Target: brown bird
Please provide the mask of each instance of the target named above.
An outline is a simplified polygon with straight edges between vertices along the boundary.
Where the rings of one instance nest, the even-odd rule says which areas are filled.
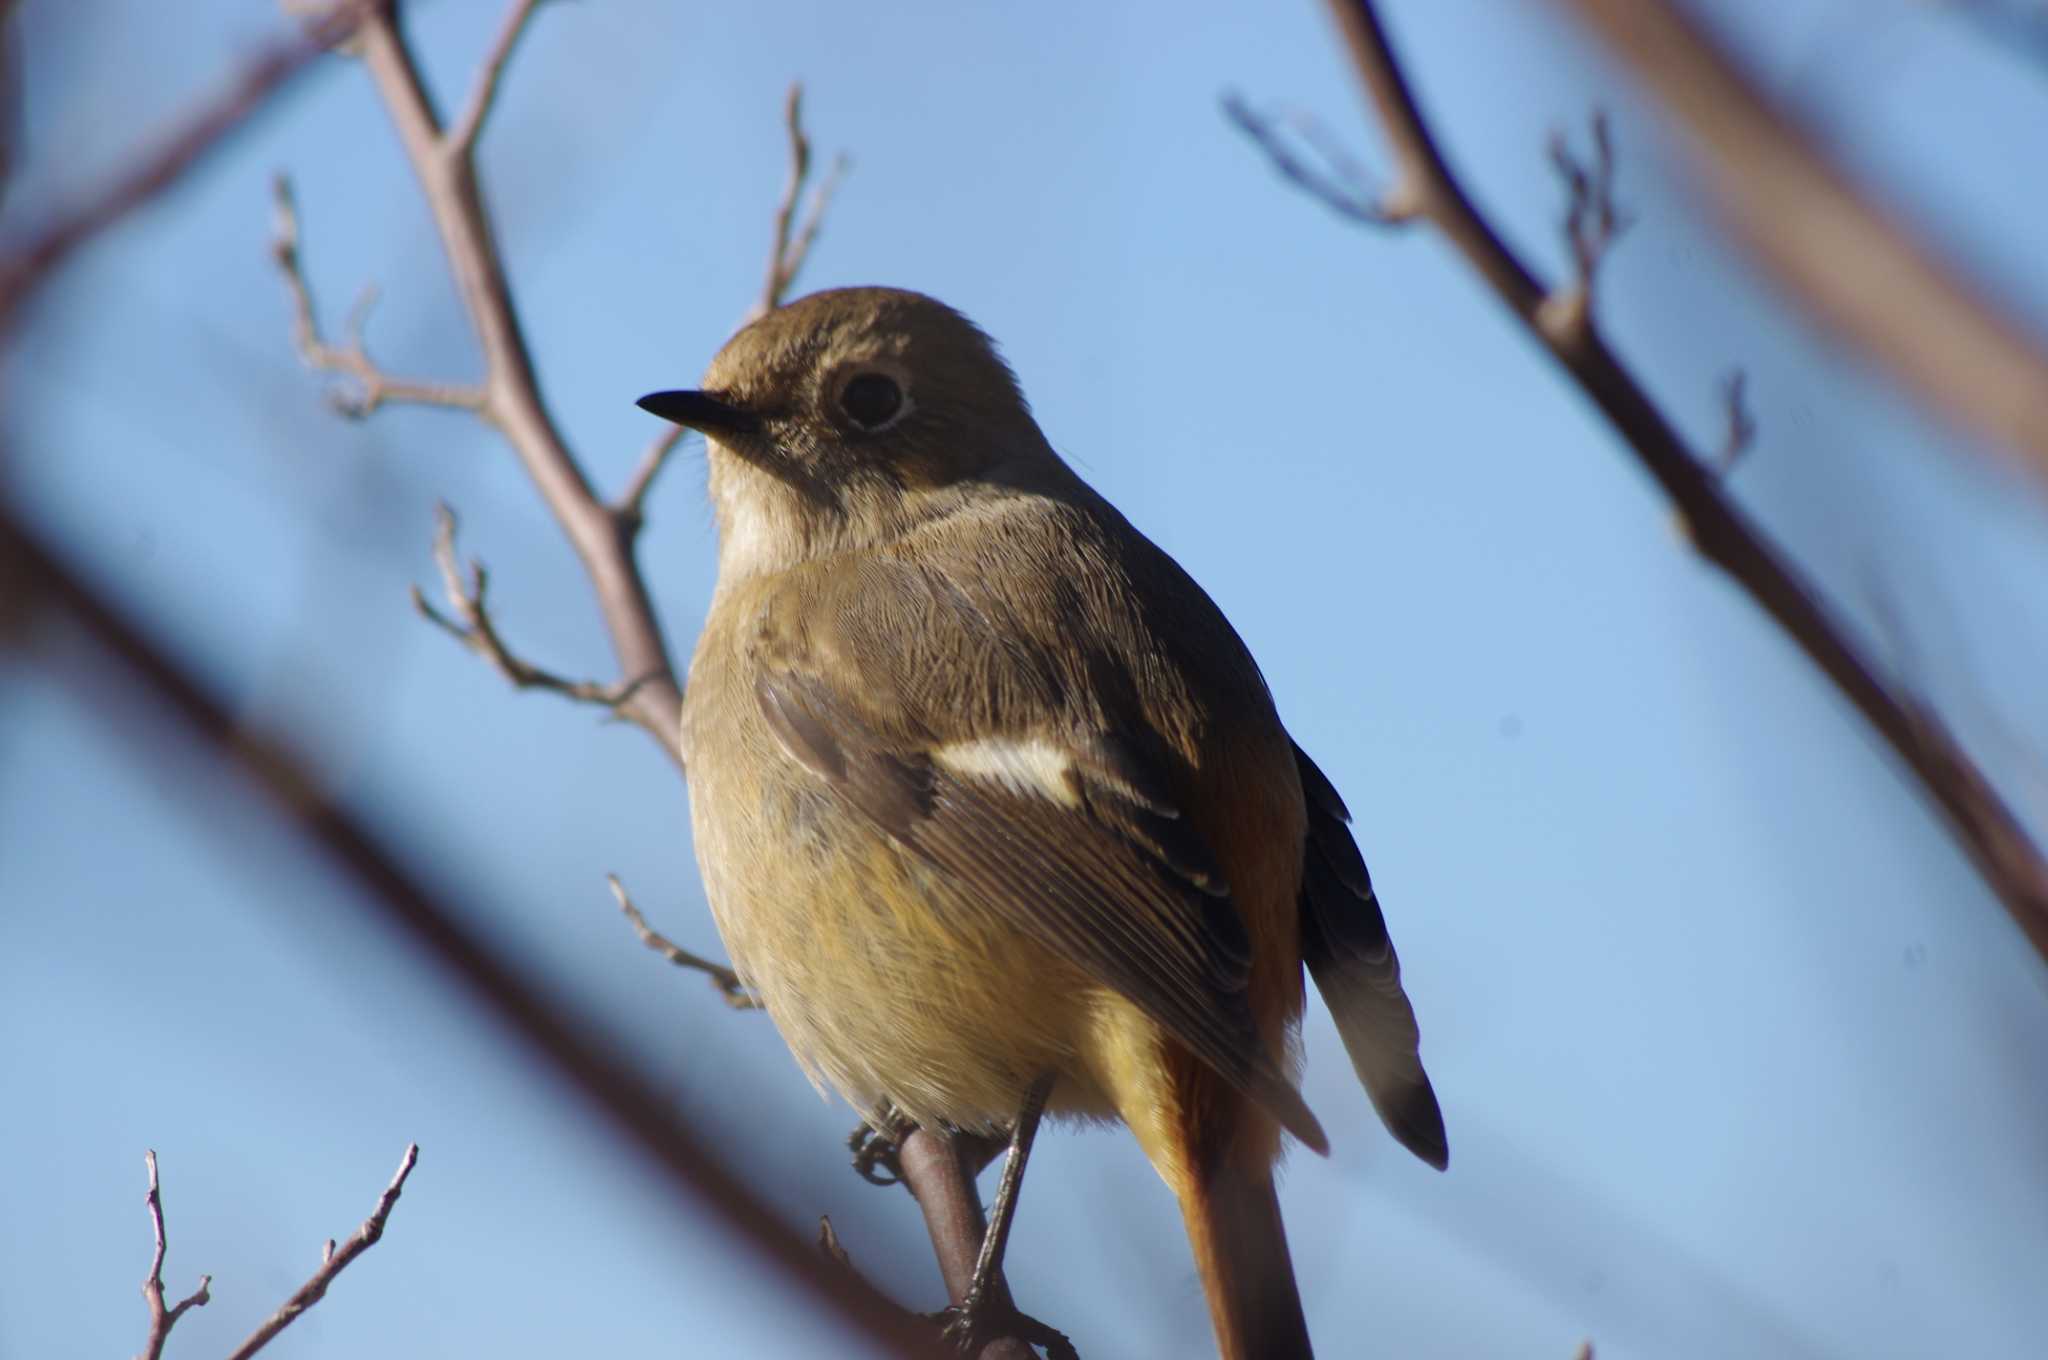
[[[1328,1142],[1295,1087],[1304,962],[1324,996],[1371,1101],[1395,1138],[1434,1167],[1447,1164],[1445,1131],[1385,922],[1336,790],[1284,729],[1255,661],[1208,595],[1061,461],[1039,430],[1013,376],[987,337],[959,313],[917,293],[862,287],[813,294],[750,323],[714,359],[702,390],[654,393],[641,406],[708,436],[709,485],[719,528],[718,584],[688,680],[682,727],[698,859],[723,942],[806,1072],[872,1118],[888,1108],[933,1130],[1012,1131],[1014,1172],[1041,1112],[1124,1122],[1179,1202],[1224,1357],[1292,1357],[1311,1353],[1272,1181],[1283,1129],[1321,1154]],[[1000,1194],[993,1237],[1013,1206]]]

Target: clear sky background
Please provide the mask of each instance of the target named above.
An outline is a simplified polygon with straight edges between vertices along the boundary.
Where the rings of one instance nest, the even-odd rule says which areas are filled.
[[[1312,4],[587,3],[548,7],[513,65],[482,165],[549,398],[593,475],[615,489],[654,430],[635,396],[692,382],[755,296],[785,164],[779,104],[801,77],[817,145],[855,158],[804,283],[908,285],[955,303],[1002,341],[1054,445],[1214,594],[1258,655],[1289,724],[1349,800],[1400,949],[1455,1153],[1446,1176],[1409,1159],[1380,1131],[1319,1005],[1307,1025],[1308,1089],[1335,1153],[1292,1160],[1281,1192],[1310,1321],[1326,1354],[1563,1357],[1591,1337],[1604,1357],[2034,1355],[2048,1326],[2048,996],[2042,968],[1859,720],[1744,600],[1685,551],[1668,511],[1593,412],[1437,239],[1351,229],[1281,184],[1216,111],[1222,89],[1315,109],[1369,158],[1379,146],[1321,12]],[[849,1110],[813,1094],[770,1029],[640,949],[601,880],[615,869],[669,933],[717,952],[690,851],[684,787],[643,735],[546,696],[522,696],[407,609],[405,586],[430,580],[431,505],[452,501],[514,645],[557,669],[609,676],[607,647],[573,560],[505,448],[465,416],[404,410],[343,424],[296,362],[266,244],[272,170],[296,176],[310,273],[332,320],[369,279],[385,290],[369,338],[393,370],[461,380],[478,367],[424,208],[361,70],[333,59],[202,174],[91,250],[40,301],[5,364],[9,493],[260,723],[298,733],[332,784],[514,951],[604,1018],[795,1226],[829,1212],[858,1266],[921,1308],[944,1301],[912,1203],[843,1169]],[[835,1335],[611,1138],[305,860],[252,802],[169,747],[140,754],[89,693],[21,654],[0,658],[0,1358],[132,1354],[144,1334],[143,1149],[162,1154],[175,1292],[211,1271],[215,1302],[180,1323],[172,1357],[224,1353],[360,1221],[411,1139],[423,1156],[387,1236],[278,1347],[291,1356],[817,1354]],[[1718,377],[1744,364],[1763,435],[1732,487],[1961,733],[2038,829],[2048,829],[2048,515],[2035,488],[1986,462],[1809,329],[1717,236],[1680,145],[1600,54],[1541,3],[1390,0],[1387,18],[1457,166],[1515,241],[1549,269],[1562,262],[1546,136],[1609,108],[1635,224],[1606,273],[1600,317],[1681,428],[1715,443]],[[2044,331],[2040,163],[2048,67],[1944,7],[1893,0],[1720,0],[1701,9],[1867,180]],[[279,22],[256,0],[28,4],[23,165],[4,206],[14,231],[98,181]],[[1010,1258],[1018,1297],[1097,1359],[1202,1354],[1209,1329],[1174,1207],[1126,1135],[1060,1130],[1040,1142]],[[686,656],[710,592],[713,538],[694,444],[659,485],[644,555],[674,646]],[[459,97],[500,4],[418,3],[414,31],[443,99]]]

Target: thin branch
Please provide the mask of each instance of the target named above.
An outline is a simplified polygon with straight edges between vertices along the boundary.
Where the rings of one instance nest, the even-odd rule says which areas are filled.
[[[495,103],[506,65],[543,0],[513,0],[490,50],[481,64],[463,111],[445,137],[447,153],[452,156],[472,157],[481,131]]]
[[[273,178],[274,226],[271,249],[293,305],[293,340],[306,364],[317,371],[343,374],[354,381],[355,391],[331,390],[330,400],[340,414],[360,420],[387,403],[431,405],[481,412],[485,392],[477,386],[427,382],[396,378],[384,372],[367,354],[362,331],[377,295],[374,286],[365,290],[345,325],[346,344],[334,346],[323,339],[312,294],[305,277],[301,259],[299,218],[289,178],[281,173]]]
[[[1755,255],[1843,339],[1862,350],[1953,421],[2017,452],[2041,485],[2048,486],[2048,347],[2040,336],[1901,229],[1820,151],[1817,141],[1747,78],[1700,26],[1667,0],[1558,0],[1595,31],[1693,134],[1719,205]]]
[[[1274,169],[1303,192],[1323,203],[1329,210],[1355,223],[1380,227],[1402,225],[1416,217],[1416,206],[1402,202],[1373,180],[1356,161],[1329,136],[1319,121],[1302,112],[1291,113],[1285,121],[1323,164],[1317,166],[1293,149],[1277,118],[1258,112],[1237,92],[1226,92],[1221,101],[1225,115],[1267,155]]]
[[[1568,190],[1563,232],[1572,263],[1572,287],[1553,291],[1538,318],[1544,326],[1572,334],[1590,325],[1597,277],[1606,256],[1630,222],[1615,198],[1616,162],[1606,113],[1596,111],[1591,120],[1592,157],[1581,159],[1562,132],[1553,135],[1549,146],[1551,161]]]
[[[812,193],[800,223],[796,216],[811,170],[811,145],[801,123],[802,86],[792,83],[785,100],[785,124],[790,146],[790,173],[774,219],[771,249],[763,293],[747,319],[752,320],[782,305],[800,273],[821,228],[826,209],[849,164],[844,154],[838,154]]]
[[[828,1216],[820,1216],[817,1245],[819,1250],[835,1266],[849,1271],[853,1269],[849,1253],[838,1236]]]
[[[227,90],[183,121],[161,146],[42,229],[0,263],[0,320],[9,316],[31,292],[81,245],[119,222],[173,184],[210,155],[316,57],[348,36],[376,0],[346,0],[323,9],[297,36],[277,43],[245,66]]]
[[[380,1241],[387,1221],[403,1190],[406,1181],[417,1162],[418,1146],[408,1145],[398,1169],[369,1216],[337,1251],[334,1240],[326,1243],[321,1267],[232,1353],[228,1360],[249,1360],[307,1310],[320,1301],[339,1274],[359,1256]]]
[[[1723,440],[1710,463],[1717,475],[1724,477],[1731,472],[1753,446],[1757,435],[1756,422],[1747,405],[1747,380],[1745,372],[1738,368],[1728,374],[1721,385],[1725,422]]]
[[[1698,552],[1736,581],[1864,716],[1907,768],[2035,951],[2048,961],[2048,863],[2024,826],[1929,705],[1888,685],[1830,604],[1726,495],[1712,460],[1698,456],[1657,408],[1591,322],[1564,328],[1544,324],[1557,295],[1540,283],[1473,205],[1443,157],[1424,120],[1370,0],[1330,0],[1352,58],[1384,126],[1407,189],[1424,212],[1599,406],[1629,449],[1675,504]],[[1640,0],[1643,12],[1657,7]]]
[[[206,1305],[210,1300],[211,1275],[202,1275],[196,1290],[175,1305],[166,1307],[162,1275],[167,1249],[167,1234],[162,1206],[156,1152],[146,1151],[148,1182],[146,1205],[152,1224],[154,1247],[151,1265],[142,1287],[142,1294],[150,1314],[151,1325],[141,1360],[158,1360],[173,1326],[191,1308]]]
[[[676,738],[681,698],[676,669],[634,553],[635,529],[595,494],[583,469],[570,451],[541,396],[472,157],[467,152],[501,88],[505,65],[535,6],[520,0],[510,10],[455,130],[444,132],[393,10],[380,7],[367,14],[359,32],[362,57],[420,183],[484,357],[481,413],[509,443],[570,541],[592,582],[623,678],[613,686],[588,686],[514,668],[507,675],[527,674],[536,686],[594,702],[614,702],[619,714],[650,732],[672,759],[680,759]],[[474,648],[497,666],[501,658],[479,637]]]
[[[651,927],[616,875],[607,873],[607,881],[620,908],[643,944],[677,966],[704,973],[733,1009],[759,1009],[762,1003],[731,968],[688,951]]]
[[[645,524],[645,501],[654,482],[686,432],[683,426],[667,425],[651,441],[639,460],[626,488],[612,509],[628,533],[637,535]]]
[[[524,660],[510,651],[499,634],[487,607],[488,572],[479,560],[471,559],[466,580],[456,552],[457,521],[453,511],[445,504],[437,505],[433,553],[453,618],[435,609],[417,586],[411,588],[411,598],[416,611],[491,664],[517,689],[533,688],[553,692],[575,701],[597,705],[618,714],[638,688],[636,682],[611,685],[590,681],[571,681]]]
[[[785,102],[785,125],[790,144],[791,166],[788,182],[774,218],[768,270],[762,293],[745,319],[749,322],[780,306],[799,277],[822,227],[825,213],[850,163],[843,154],[836,155],[824,178],[813,189],[801,220],[796,215],[811,171],[811,146],[801,122],[801,85],[792,84]],[[685,433],[681,426],[669,426],[655,436],[639,460],[627,486],[611,509],[628,535],[637,535],[644,524],[644,504],[651,488]]]

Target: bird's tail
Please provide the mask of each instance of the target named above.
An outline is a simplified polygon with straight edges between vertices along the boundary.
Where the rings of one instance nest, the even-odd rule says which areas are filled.
[[[1180,1198],[1186,1228],[1207,1298],[1222,1360],[1305,1360],[1313,1355],[1291,1263],[1270,1164],[1250,1164],[1227,1156],[1194,1176]]]

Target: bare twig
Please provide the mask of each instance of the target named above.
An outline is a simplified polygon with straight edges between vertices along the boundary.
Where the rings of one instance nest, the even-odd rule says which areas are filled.
[[[488,572],[479,560],[471,559],[466,580],[456,552],[457,518],[446,504],[436,506],[436,527],[432,549],[453,619],[434,608],[417,586],[411,588],[411,598],[417,612],[493,665],[515,688],[535,688],[557,693],[571,700],[596,705],[618,713],[631,698],[638,682],[610,685],[589,681],[571,681],[524,660],[510,651],[499,634],[487,607]]]
[[[372,1212],[351,1237],[337,1249],[334,1240],[326,1242],[321,1266],[270,1318],[260,1325],[231,1355],[228,1360],[248,1360],[324,1296],[336,1277],[353,1261],[381,1239],[387,1221],[417,1161],[418,1147],[414,1144],[407,1147],[397,1170]]]
[[[1226,116],[1266,153],[1275,171],[1339,216],[1357,223],[1376,226],[1397,226],[1415,217],[1416,207],[1379,185],[1326,131],[1320,121],[1302,112],[1293,113],[1285,121],[1322,162],[1319,167],[1295,152],[1274,117],[1258,112],[1237,92],[1226,92],[1221,102]]]
[[[668,425],[651,440],[639,461],[626,487],[612,509],[628,533],[637,535],[644,525],[645,501],[653,484],[686,431],[681,425]]]
[[[211,1275],[202,1275],[195,1291],[174,1305],[166,1307],[162,1275],[167,1249],[167,1236],[162,1206],[156,1153],[150,1149],[146,1154],[148,1181],[146,1204],[153,1228],[154,1248],[150,1270],[142,1286],[142,1294],[150,1314],[150,1328],[141,1360],[158,1360],[172,1328],[183,1314],[191,1308],[206,1305],[210,1300]]]
[[[634,555],[639,517],[603,503],[568,448],[542,398],[478,181],[473,146],[499,92],[506,63],[537,7],[537,0],[513,0],[459,121],[445,132],[391,5],[378,5],[366,13],[357,32],[358,47],[422,188],[483,354],[485,372],[474,407],[510,444],[576,551],[595,589],[624,679],[611,687],[569,682],[511,661],[473,621],[452,631],[516,682],[615,707],[618,714],[649,731],[673,759],[681,760],[676,740],[681,697],[665,638]]]
[[[1742,238],[1778,279],[1846,340],[1872,357],[1949,418],[2020,453],[2041,484],[2048,485],[2048,346],[2025,326],[1895,224],[1825,157],[1812,137],[1743,75],[1705,31],[1667,0],[1558,0],[1584,20],[1690,130],[1701,151],[1717,201]]]
[[[828,1216],[821,1216],[819,1221],[818,1248],[824,1256],[836,1266],[849,1270],[853,1269],[849,1253],[839,1238]]]
[[[775,214],[767,273],[763,290],[744,320],[752,321],[781,305],[799,277],[822,226],[826,210],[849,164],[844,154],[836,155],[827,173],[812,192],[801,222],[795,217],[811,172],[811,146],[801,120],[801,84],[792,84],[785,102],[785,124],[790,146],[790,175]],[[646,496],[686,432],[681,426],[669,426],[656,435],[640,458],[626,488],[613,506],[613,512],[628,535],[636,535],[643,525]]]
[[[617,903],[643,944],[678,966],[704,973],[730,1006],[736,1009],[758,1009],[762,1003],[731,968],[688,951],[651,927],[616,875],[608,874],[606,878]]]
[[[1609,122],[1604,111],[1595,111],[1590,121],[1593,152],[1590,160],[1581,159],[1561,132],[1554,135],[1550,145],[1551,160],[1569,190],[1564,232],[1571,250],[1575,278],[1580,287],[1590,292],[1602,260],[1619,236],[1628,228],[1629,220],[1615,199],[1616,166]]]
[[[368,356],[361,331],[377,296],[374,287],[366,288],[345,325],[346,344],[330,346],[321,335],[314,302],[301,262],[299,218],[289,179],[280,173],[272,180],[275,221],[272,243],[272,256],[284,279],[293,308],[293,333],[296,346],[307,365],[317,371],[340,373],[354,380],[354,392],[336,388],[328,396],[338,412],[351,418],[365,418],[386,403],[443,406],[478,412],[483,408],[484,392],[475,386],[400,379],[387,374]]]
[[[2037,953],[2048,961],[2048,863],[2024,826],[1930,707],[1887,683],[1825,599],[1726,495],[1712,460],[1695,455],[1608,346],[1589,316],[1577,327],[1546,326],[1555,298],[1496,233],[1466,195],[1425,123],[1370,0],[1330,0],[1353,61],[1386,130],[1401,175],[1420,208],[1601,408],[1627,446],[1676,505],[1696,550],[1740,585],[1862,714],[1901,760]]]
[[[1551,160],[1568,192],[1563,233],[1572,263],[1573,281],[1569,288],[1553,290],[1538,315],[1541,326],[1572,335],[1590,325],[1597,277],[1606,255],[1630,223],[1615,199],[1615,157],[1606,113],[1596,111],[1591,120],[1592,157],[1581,160],[1562,131],[1553,135],[1549,146]]]
[[[756,318],[780,306],[800,273],[822,225],[824,214],[848,164],[845,154],[838,154],[812,193],[801,223],[795,218],[811,171],[811,145],[801,123],[802,85],[792,84],[785,99],[785,124],[790,146],[790,173],[775,216],[770,256],[763,292],[748,319]]]
[[[297,36],[280,42],[246,65],[227,90],[183,121],[161,146],[67,213],[59,216],[0,263],[0,319],[9,316],[35,287],[82,244],[122,220],[179,179],[215,150],[314,58],[347,36],[377,0],[347,0],[324,8]]]
[[[1757,433],[1755,420],[1747,405],[1747,381],[1745,372],[1738,368],[1728,373],[1721,386],[1725,418],[1724,437],[1710,464],[1717,474],[1726,477],[1754,445]]]
[[[505,68],[520,39],[527,30],[542,0],[515,0],[502,22],[500,30],[476,75],[473,87],[462,112],[445,138],[447,153],[452,156],[471,157],[483,127],[495,103]]]
[[[70,568],[4,499],[0,499],[0,573],[31,606],[65,616],[100,649],[55,649],[56,663],[76,666],[73,692],[98,706],[112,730],[142,745],[149,760],[162,759],[160,728],[140,719],[132,700],[138,690],[155,704],[146,717],[160,716],[235,774],[356,893],[348,898],[411,940],[571,1090],[608,1118],[614,1130],[639,1149],[694,1216],[709,1208],[728,1228],[888,1354],[933,1355],[937,1350],[929,1325],[906,1321],[899,1309],[856,1276],[826,1268],[807,1236],[794,1231],[740,1181],[717,1153],[676,1116],[670,1097],[645,1074],[617,1056],[629,1046],[603,1033],[565,996],[554,994],[503,952],[499,943],[419,883],[370,829],[330,797],[294,749],[244,729],[223,699],[153,642],[132,617]],[[109,682],[110,670],[136,688]],[[104,654],[116,667],[94,664]]]

